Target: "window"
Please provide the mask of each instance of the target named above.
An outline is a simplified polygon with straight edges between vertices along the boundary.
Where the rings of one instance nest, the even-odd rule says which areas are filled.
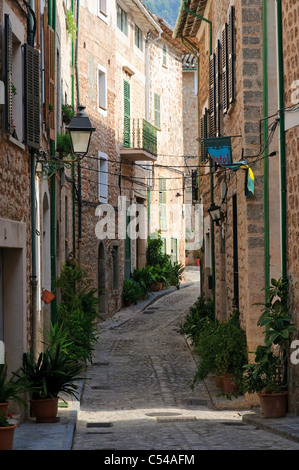
[[[118,4],[117,6],[117,25],[120,30],[126,35],[128,35],[128,23],[127,14]]]
[[[106,69],[99,65],[98,66],[98,108],[99,112],[107,111],[107,78]]]
[[[98,12],[106,16],[108,15],[107,0],[98,0]]]
[[[160,95],[155,93],[154,96],[154,123],[156,127],[160,129],[161,128],[161,124],[160,107]]]
[[[164,67],[167,67],[167,46],[165,43],[163,46],[163,59],[162,63]]]
[[[159,178],[159,228],[162,230],[167,230],[167,215],[166,196],[166,179],[164,178]]]
[[[143,37],[142,32],[138,26],[136,24],[135,26],[135,43],[136,47],[143,51]]]
[[[172,263],[176,263],[178,261],[177,244],[177,239],[173,238],[171,238],[171,257]]]
[[[108,202],[108,158],[107,154],[104,153],[99,151],[98,154],[98,192],[99,202],[105,203]]]

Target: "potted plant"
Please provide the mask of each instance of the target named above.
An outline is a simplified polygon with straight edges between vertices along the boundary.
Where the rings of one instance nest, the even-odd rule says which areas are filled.
[[[272,279],[267,300],[264,304],[257,304],[264,306],[263,312],[258,321],[258,326],[265,327],[265,344],[258,346],[255,352],[255,362],[245,365],[244,388],[247,393],[258,393],[263,414],[265,418],[277,418],[285,416],[287,405],[287,366],[289,355],[289,346],[291,334],[298,331],[292,324],[292,319],[290,313],[291,306],[288,301],[288,283],[280,279],[278,280]]]
[[[247,362],[247,348],[246,333],[241,327],[239,321],[239,312],[236,308],[228,321],[221,323],[218,330],[219,340],[219,345],[215,361],[215,375],[220,381],[221,388],[223,393],[228,396],[231,394],[237,394],[241,393],[241,389],[243,374],[243,370],[244,366]]]
[[[11,414],[5,411],[0,410],[0,450],[12,450],[13,446],[14,433],[16,426],[15,424],[11,424],[11,420],[12,416]]]
[[[74,114],[74,109],[72,105],[64,104],[62,106],[62,120],[66,125],[70,124],[71,121],[75,113]]]
[[[132,303],[137,304],[137,302],[143,295],[143,291],[141,287],[138,282],[133,279],[126,279],[123,284],[122,296],[125,306],[130,306]]]
[[[200,249],[199,249],[195,250],[196,263],[198,267],[199,265],[200,267],[200,259],[202,252],[202,250]]]
[[[15,379],[14,375],[9,379],[7,379],[7,364],[5,360],[5,364],[0,364],[0,411],[7,412],[8,408],[8,404],[9,400],[13,400],[14,399],[26,407],[26,402],[21,398],[21,394],[26,391],[26,387],[23,386],[20,382]]]
[[[31,398],[30,402],[32,411],[35,417],[37,422],[55,422],[60,420],[57,416],[59,393],[76,397],[76,392],[78,387],[75,382],[80,379],[79,375],[83,368],[82,364],[77,361],[72,359],[62,350],[59,344],[57,346],[46,348],[45,352],[40,353],[36,359],[32,351],[23,354],[23,363],[18,375],[20,382],[26,385],[31,393]]]

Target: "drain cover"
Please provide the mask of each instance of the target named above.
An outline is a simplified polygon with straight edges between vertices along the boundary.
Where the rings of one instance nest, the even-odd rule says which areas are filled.
[[[148,413],[145,415],[152,417],[161,417],[159,416],[165,417],[174,416],[178,416],[182,415],[180,413],[168,412],[158,412],[156,413],[152,412],[154,413]]]
[[[91,364],[94,366],[108,366],[110,365],[109,362],[96,362]]]
[[[186,402],[187,405],[194,406],[206,406],[207,404],[207,400],[193,399],[187,399]]]
[[[157,421],[161,423],[174,422],[184,422],[197,421],[197,418],[195,417],[177,416],[175,417],[157,417]]]
[[[99,390],[110,390],[110,387],[104,386],[91,386],[92,389]]]
[[[246,426],[246,424],[242,422],[222,422],[221,424],[228,426]]]
[[[112,427],[112,423],[102,422],[93,422],[95,423],[89,422],[91,423],[87,423],[87,428],[105,428]]]

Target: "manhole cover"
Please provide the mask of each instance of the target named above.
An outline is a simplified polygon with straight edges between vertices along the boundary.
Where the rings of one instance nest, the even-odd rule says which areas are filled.
[[[193,399],[187,399],[186,402],[187,405],[194,406],[206,406],[207,404],[207,400]]]
[[[112,427],[112,423],[102,422],[93,422],[95,423],[89,422],[91,423],[87,423],[87,428],[105,428]]]
[[[158,413],[151,412],[153,413],[148,413],[145,415],[152,417],[165,417],[174,416],[178,416],[182,415],[180,413],[168,412],[156,412]]]

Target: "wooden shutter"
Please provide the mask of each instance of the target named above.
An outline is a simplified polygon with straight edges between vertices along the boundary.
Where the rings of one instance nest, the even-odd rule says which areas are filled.
[[[48,42],[49,64],[49,136],[50,140],[55,140],[55,34],[53,29],[48,25]]]
[[[154,96],[154,122],[156,127],[160,129],[161,127],[161,123],[160,104],[160,95],[155,93]]]
[[[226,114],[228,110],[228,35],[227,28],[228,30],[227,24],[225,24],[222,30],[222,101],[223,113]]]
[[[210,122],[210,136],[214,136],[215,134],[216,123],[215,120],[216,101],[215,84],[215,54],[214,54],[210,56],[209,63],[209,90]]]
[[[130,83],[125,80],[124,81],[124,147],[129,148],[130,148],[131,139],[130,132],[131,123],[130,122]]]
[[[221,68],[221,45],[220,41],[218,41],[216,49],[215,58],[215,96],[216,94],[215,101],[215,118],[216,132],[216,136],[220,136],[222,132],[222,128],[221,113],[221,103],[222,99],[221,92],[221,81],[222,77]]]
[[[228,91],[228,99],[230,105],[235,99],[235,11],[232,5],[229,16],[228,33]]]
[[[55,34],[53,29],[48,25],[47,18],[47,13],[45,9],[44,16],[44,84],[44,93],[45,97],[44,108],[44,116],[46,131],[50,140],[55,140]]]
[[[25,128],[26,144],[31,147],[36,148],[40,148],[40,72],[39,51],[38,51],[27,44],[24,46],[25,86]]]
[[[202,163],[205,163],[207,159],[207,154],[204,143],[203,139],[208,137],[208,112],[206,109],[205,112],[201,118],[200,121],[200,126],[201,150],[201,157],[200,159]]]
[[[13,96],[12,91],[12,58],[13,54],[12,37],[12,28],[9,16],[8,14],[5,14],[5,103],[5,126],[7,130],[11,133],[13,129],[12,101]]]

